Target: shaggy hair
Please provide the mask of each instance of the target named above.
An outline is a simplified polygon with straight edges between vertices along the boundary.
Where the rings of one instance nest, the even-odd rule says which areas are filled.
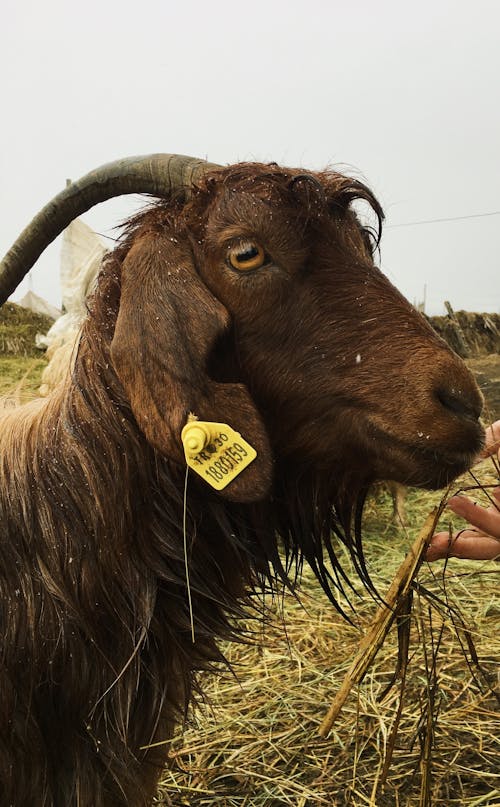
[[[383,390],[391,363],[385,355],[363,367],[344,359],[353,334],[367,355],[404,331],[405,344],[434,369],[440,361],[448,376],[459,377],[478,407],[479,399],[466,370],[373,265],[371,252],[378,238],[362,227],[349,205],[357,198],[369,202],[380,225],[383,212],[363,184],[330,172],[309,176],[271,166],[242,165],[208,175],[188,201],[159,202],[129,223],[122,243],[106,260],[84,324],[71,377],[47,399],[4,414],[0,427],[0,607],[2,638],[0,658],[0,775],[3,805],[51,807],[102,807],[150,804],[165,756],[165,743],[199,685],[198,674],[222,660],[218,641],[234,636],[234,623],[255,591],[278,577],[294,585],[294,565],[306,559],[337,608],[335,588],[351,584],[338,563],[333,543],[338,539],[348,546],[362,579],[370,585],[362,554],[359,524],[364,491],[386,462],[401,463],[399,443],[383,448],[379,419],[366,440],[357,421]],[[258,448],[258,459],[219,495],[190,473],[184,501],[186,470],[179,434],[190,410],[207,420],[230,423]],[[468,454],[445,472],[449,475],[460,471],[480,444],[479,426],[468,435],[443,411],[441,431],[427,454],[412,448],[400,480],[435,485],[446,480],[433,469],[438,451],[468,440]],[[253,236],[271,252],[274,269],[244,277],[225,267],[226,286],[221,290],[213,270],[226,243]],[[365,337],[357,333],[355,302],[362,290],[367,297],[363,315],[379,319]],[[423,398],[394,411],[387,402],[387,422],[399,410],[402,423],[424,405]],[[326,295],[335,297],[330,319],[320,310]],[[338,432],[325,448],[325,423]],[[190,607],[186,579],[186,551],[189,568]],[[407,389],[410,366],[398,389]]]

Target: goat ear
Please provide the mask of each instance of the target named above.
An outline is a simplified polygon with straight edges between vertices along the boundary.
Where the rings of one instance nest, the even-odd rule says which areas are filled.
[[[112,363],[129,399],[136,421],[150,443],[164,455],[180,463],[185,463],[181,432],[191,411],[202,420],[227,423],[244,437],[257,451],[257,458],[219,494],[236,501],[253,501],[262,498],[269,490],[272,468],[271,453],[265,428],[245,385],[216,383],[207,373],[208,356],[217,339],[229,325],[229,313],[204,285],[195,270],[190,246],[169,234],[149,234],[134,243],[122,265],[121,299],[111,350]]]

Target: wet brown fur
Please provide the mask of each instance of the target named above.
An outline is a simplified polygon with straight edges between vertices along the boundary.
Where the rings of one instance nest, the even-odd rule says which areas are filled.
[[[371,238],[349,206],[356,197],[368,201],[381,221],[381,209],[365,186],[333,172],[305,176],[298,171],[249,164],[210,174],[188,200],[161,201],[130,223],[121,246],[106,259],[84,328],[71,378],[48,399],[6,414],[0,425],[0,605],[2,645],[0,659],[0,805],[20,807],[102,807],[150,805],[165,756],[166,741],[199,684],[199,674],[221,660],[218,641],[233,634],[234,620],[254,591],[277,575],[286,577],[293,562],[308,559],[327,593],[335,585],[349,585],[335,557],[335,541],[346,541],[368,586],[358,529],[351,533],[351,519],[369,482],[378,477],[436,487],[468,465],[481,443],[480,397],[467,370],[373,264]],[[203,419],[229,423],[258,449],[258,459],[219,495],[190,475],[187,500],[187,531],[195,643],[191,638],[182,531],[185,466],[179,434],[190,410]],[[271,264],[245,277],[226,265],[227,246],[244,237],[258,240],[270,256]],[[461,392],[460,403],[441,392],[450,383]],[[278,535],[286,552],[283,564],[278,553]]]

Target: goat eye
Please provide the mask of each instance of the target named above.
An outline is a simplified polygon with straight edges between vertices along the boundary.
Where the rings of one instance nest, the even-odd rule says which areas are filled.
[[[263,266],[266,261],[266,256],[262,247],[258,244],[254,242],[239,243],[236,247],[231,248],[229,252],[229,261],[232,267],[240,271],[249,271],[257,269]]]

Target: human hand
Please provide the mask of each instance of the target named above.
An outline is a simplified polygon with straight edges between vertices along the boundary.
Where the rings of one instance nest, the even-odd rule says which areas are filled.
[[[448,557],[455,557],[476,560],[483,560],[500,558],[500,486],[492,491],[490,500],[491,504],[487,509],[477,505],[470,499],[464,496],[453,496],[447,504],[448,508],[469,522],[469,528],[456,532],[450,537],[449,532],[438,532],[432,538],[426,553],[426,560],[431,561]],[[497,452],[500,460],[500,420],[487,429],[485,447],[479,459],[490,456]]]
[[[442,558],[453,557],[475,560],[485,560],[500,557],[500,486],[491,493],[492,505],[486,509],[476,504],[466,496],[455,496],[450,499],[447,505],[449,509],[469,522],[470,527],[455,533],[450,537],[449,532],[439,532],[434,535],[427,550],[426,559],[432,561]]]

